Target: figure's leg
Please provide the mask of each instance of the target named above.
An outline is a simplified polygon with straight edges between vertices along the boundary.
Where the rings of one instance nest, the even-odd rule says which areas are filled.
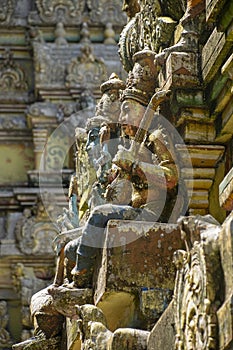
[[[105,228],[109,220],[114,219],[124,219],[126,215],[127,215],[133,219],[138,215],[137,211],[133,208],[129,206],[121,206],[108,204],[104,204],[106,205],[97,206],[91,213],[85,226],[84,227],[82,235],[79,239],[76,240],[76,264],[72,272],[74,281],[73,286],[80,288],[86,286],[90,286],[91,282],[94,265],[97,252],[104,247],[105,241]]]

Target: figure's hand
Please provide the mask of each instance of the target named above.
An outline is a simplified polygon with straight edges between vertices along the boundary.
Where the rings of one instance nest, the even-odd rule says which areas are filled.
[[[156,110],[159,105],[166,100],[168,100],[171,94],[171,90],[158,90],[153,96],[151,100],[151,104],[153,109]]]
[[[111,131],[109,126],[105,125],[103,125],[100,130],[99,132],[100,138],[100,144],[102,144],[110,139],[110,133]]]
[[[128,172],[131,171],[133,163],[134,163],[135,159],[133,156],[131,151],[125,148],[121,145],[118,146],[118,151],[113,160],[114,165],[115,164],[123,170]]]

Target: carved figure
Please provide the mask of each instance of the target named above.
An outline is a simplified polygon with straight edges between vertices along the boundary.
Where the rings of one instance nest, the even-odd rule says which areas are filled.
[[[182,18],[180,19],[180,23],[183,28],[180,39],[176,44],[172,46],[167,48],[161,53],[157,56],[157,60],[162,64],[171,52],[198,52],[198,43],[200,27],[203,20],[200,19],[201,14],[204,12],[205,6],[205,2],[202,0],[187,0],[186,10]]]
[[[12,343],[10,335],[8,331],[6,330],[8,323],[9,318],[7,310],[7,305],[6,301],[0,301],[0,348],[4,348],[10,346],[11,346]]]
[[[112,182],[117,184],[118,179],[126,179],[132,181],[133,191],[132,197],[128,199],[128,205],[104,204],[94,208],[83,228],[81,237],[67,244],[65,251],[66,256],[72,261],[76,260],[76,264],[72,272],[74,281],[71,287],[88,287],[91,283],[92,273],[94,262],[98,249],[103,247],[105,238],[104,232],[107,222],[111,219],[126,219],[135,220],[162,221],[166,222],[176,199],[178,178],[178,172],[172,144],[166,134],[166,130],[158,129],[147,132],[154,115],[154,111],[159,104],[167,98],[167,92],[159,92],[153,95],[156,87],[157,70],[154,64],[154,52],[146,49],[134,55],[134,69],[129,75],[127,86],[122,95],[122,101],[120,119],[122,126],[122,131],[126,139],[133,144],[129,150],[121,146],[113,160],[119,169],[117,178]],[[145,108],[151,99],[149,110]],[[140,144],[135,144],[136,139]]]
[[[101,197],[107,185],[108,179],[108,170],[110,169],[112,157],[116,154],[120,131],[118,123],[119,121],[120,107],[120,103],[119,99],[121,90],[125,88],[124,82],[114,73],[100,87],[102,93],[102,97],[96,107],[95,116],[87,121],[86,129],[88,133],[86,145],[86,151],[88,155],[89,164],[94,170],[94,177],[90,173],[89,185],[87,190],[88,192],[94,183],[94,186],[91,191],[93,193],[87,198],[90,198],[89,209],[96,205],[96,200],[98,204],[105,202],[104,198]],[[114,142],[109,142],[110,140],[114,140]]]
[[[81,49],[81,53],[80,57],[73,58],[67,68],[68,74],[66,77],[66,86],[70,88],[71,87],[75,87],[79,85],[83,87],[84,86],[91,89],[98,84],[95,82],[101,82],[105,81],[106,77],[106,68],[105,64],[102,59],[99,59],[94,56],[92,48],[89,43],[85,42],[83,47]]]

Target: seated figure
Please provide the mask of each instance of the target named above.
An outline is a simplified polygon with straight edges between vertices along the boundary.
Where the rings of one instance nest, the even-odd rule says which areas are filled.
[[[105,229],[109,220],[114,219],[145,221],[154,221],[168,222],[175,203],[177,199],[177,192],[179,174],[173,145],[168,134],[164,128],[157,124],[156,129],[149,130],[149,126],[156,123],[154,111],[167,97],[168,91],[160,91],[155,94],[157,71],[154,62],[155,53],[146,49],[135,54],[133,71],[129,73],[126,89],[122,93],[121,113],[119,119],[125,143],[131,147],[128,149],[121,145],[113,161],[117,169],[116,176],[107,189],[106,198],[112,200],[112,202],[97,206],[92,210],[82,230],[82,235],[66,245],[65,256],[76,264],[72,271],[73,283],[69,286],[79,288],[90,287],[96,254],[105,245]],[[121,181],[128,182],[132,185],[132,195],[128,198],[127,203],[121,203],[118,199],[116,205],[114,202],[115,193],[119,193],[118,187],[122,188]],[[153,122],[148,124],[148,119]],[[182,203],[180,203],[180,209],[182,209]]]

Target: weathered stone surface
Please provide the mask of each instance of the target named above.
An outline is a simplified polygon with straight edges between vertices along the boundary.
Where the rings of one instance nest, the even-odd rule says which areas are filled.
[[[177,268],[176,284],[174,291],[175,329],[176,329],[175,344],[175,349],[183,349],[187,350],[191,348],[202,349],[204,350],[217,348],[218,337],[217,328],[216,311],[221,301],[221,295],[219,283],[222,278],[221,267],[219,256],[219,238],[221,227],[215,219],[209,215],[205,217],[191,216],[181,218],[179,222],[181,226],[182,236],[186,243],[187,251],[181,250],[177,251],[174,255],[174,262]]]
[[[198,142],[204,143],[207,142],[213,142],[215,138],[216,132],[215,127],[212,121],[208,120],[207,122],[202,122],[198,121],[193,118],[191,119],[193,120],[187,119],[183,122],[183,123],[182,127],[183,131],[182,133],[185,141],[193,143]]]
[[[220,308],[217,313],[219,330],[219,349],[222,350],[228,349],[231,350],[233,345],[233,314],[232,310],[233,296],[232,296],[224,302],[224,303]]]
[[[207,167],[211,168],[215,167],[223,155],[225,149],[224,146],[214,145],[188,145],[187,148],[190,154],[191,159],[192,163],[195,168],[200,167],[206,168]]]
[[[114,332],[112,339],[111,350],[116,350],[120,349],[125,350],[131,350],[135,349],[140,350],[146,350],[147,348],[147,341],[149,334],[149,332],[140,330],[126,328],[124,329],[120,328]]]
[[[202,73],[205,80],[207,83],[211,80],[218,70],[223,62],[225,56],[229,50],[232,45],[232,27],[229,32],[227,36],[224,32],[218,32],[216,27],[205,45],[202,52]]]
[[[67,317],[72,318],[76,316],[77,312],[75,306],[76,305],[80,305],[87,304],[92,302],[92,290],[90,289],[84,289],[68,288],[64,286],[58,286],[60,287],[55,287],[49,290],[49,292],[52,296],[53,307],[61,314]]]
[[[106,278],[107,288],[112,287],[120,289],[126,287],[131,287],[135,286],[151,288],[155,287],[168,288],[172,289],[173,283],[172,278],[174,271],[172,261],[171,261],[173,252],[181,243],[179,236],[179,228],[174,224],[153,223],[132,221],[121,221],[111,220],[108,227],[108,239],[110,243],[114,239],[113,248],[108,249]]]
[[[208,21],[212,21],[216,20],[216,17],[226,2],[225,0],[207,0],[206,3],[206,20]]]
[[[113,220],[109,222],[108,231],[108,242],[113,243],[113,248],[105,250],[105,252],[98,275],[97,286],[95,294],[95,301],[101,309],[105,312],[111,313],[111,307],[113,308],[117,317],[112,326],[111,331],[116,325],[119,327],[119,321],[128,309],[128,312],[126,321],[133,326],[137,320],[137,295],[139,295],[140,302],[139,306],[140,312],[148,321],[149,329],[155,321],[170,302],[174,283],[174,266],[172,262],[172,256],[177,247],[182,247],[178,225],[142,222],[118,221]]]
[[[53,300],[52,296],[48,292],[48,288],[45,288],[32,296],[31,303],[31,314],[33,318],[34,323],[35,335],[40,331],[42,331],[44,335],[48,338],[54,337],[60,334],[64,318],[55,308],[53,304]]]
[[[105,317],[102,311],[98,308],[93,305],[89,304],[84,305],[76,307],[77,315],[76,319],[70,320],[67,319],[66,323],[68,327],[67,349],[72,350],[79,350],[81,346],[82,350],[94,349],[92,350],[108,350],[110,342],[111,342],[112,332],[108,330]]]
[[[150,350],[170,350],[174,348],[175,340],[174,319],[174,304],[172,301],[157,322],[154,327],[151,331],[149,336],[148,339],[147,349]]]
[[[198,57],[197,57],[196,53],[172,52],[169,56],[166,62],[166,84],[165,86],[168,90],[172,87],[186,87],[195,86],[199,85],[197,61]]]
[[[219,197],[220,205],[225,209],[229,211],[233,210],[233,168],[232,168],[221,183],[219,187]]]
[[[12,346],[12,349],[19,350],[60,350],[61,338],[62,337],[57,337],[49,339],[41,339],[37,337],[33,337],[33,338],[27,340],[20,343],[16,344]]]
[[[233,259],[232,255],[233,245],[233,212],[227,217],[224,223],[220,235],[220,247],[221,261],[223,269],[224,277],[224,285],[225,289],[224,302],[219,309],[217,313],[218,320],[219,326],[219,347],[221,350],[226,349],[231,349],[233,345],[233,320],[232,307],[233,297],[232,293],[233,287]]]

